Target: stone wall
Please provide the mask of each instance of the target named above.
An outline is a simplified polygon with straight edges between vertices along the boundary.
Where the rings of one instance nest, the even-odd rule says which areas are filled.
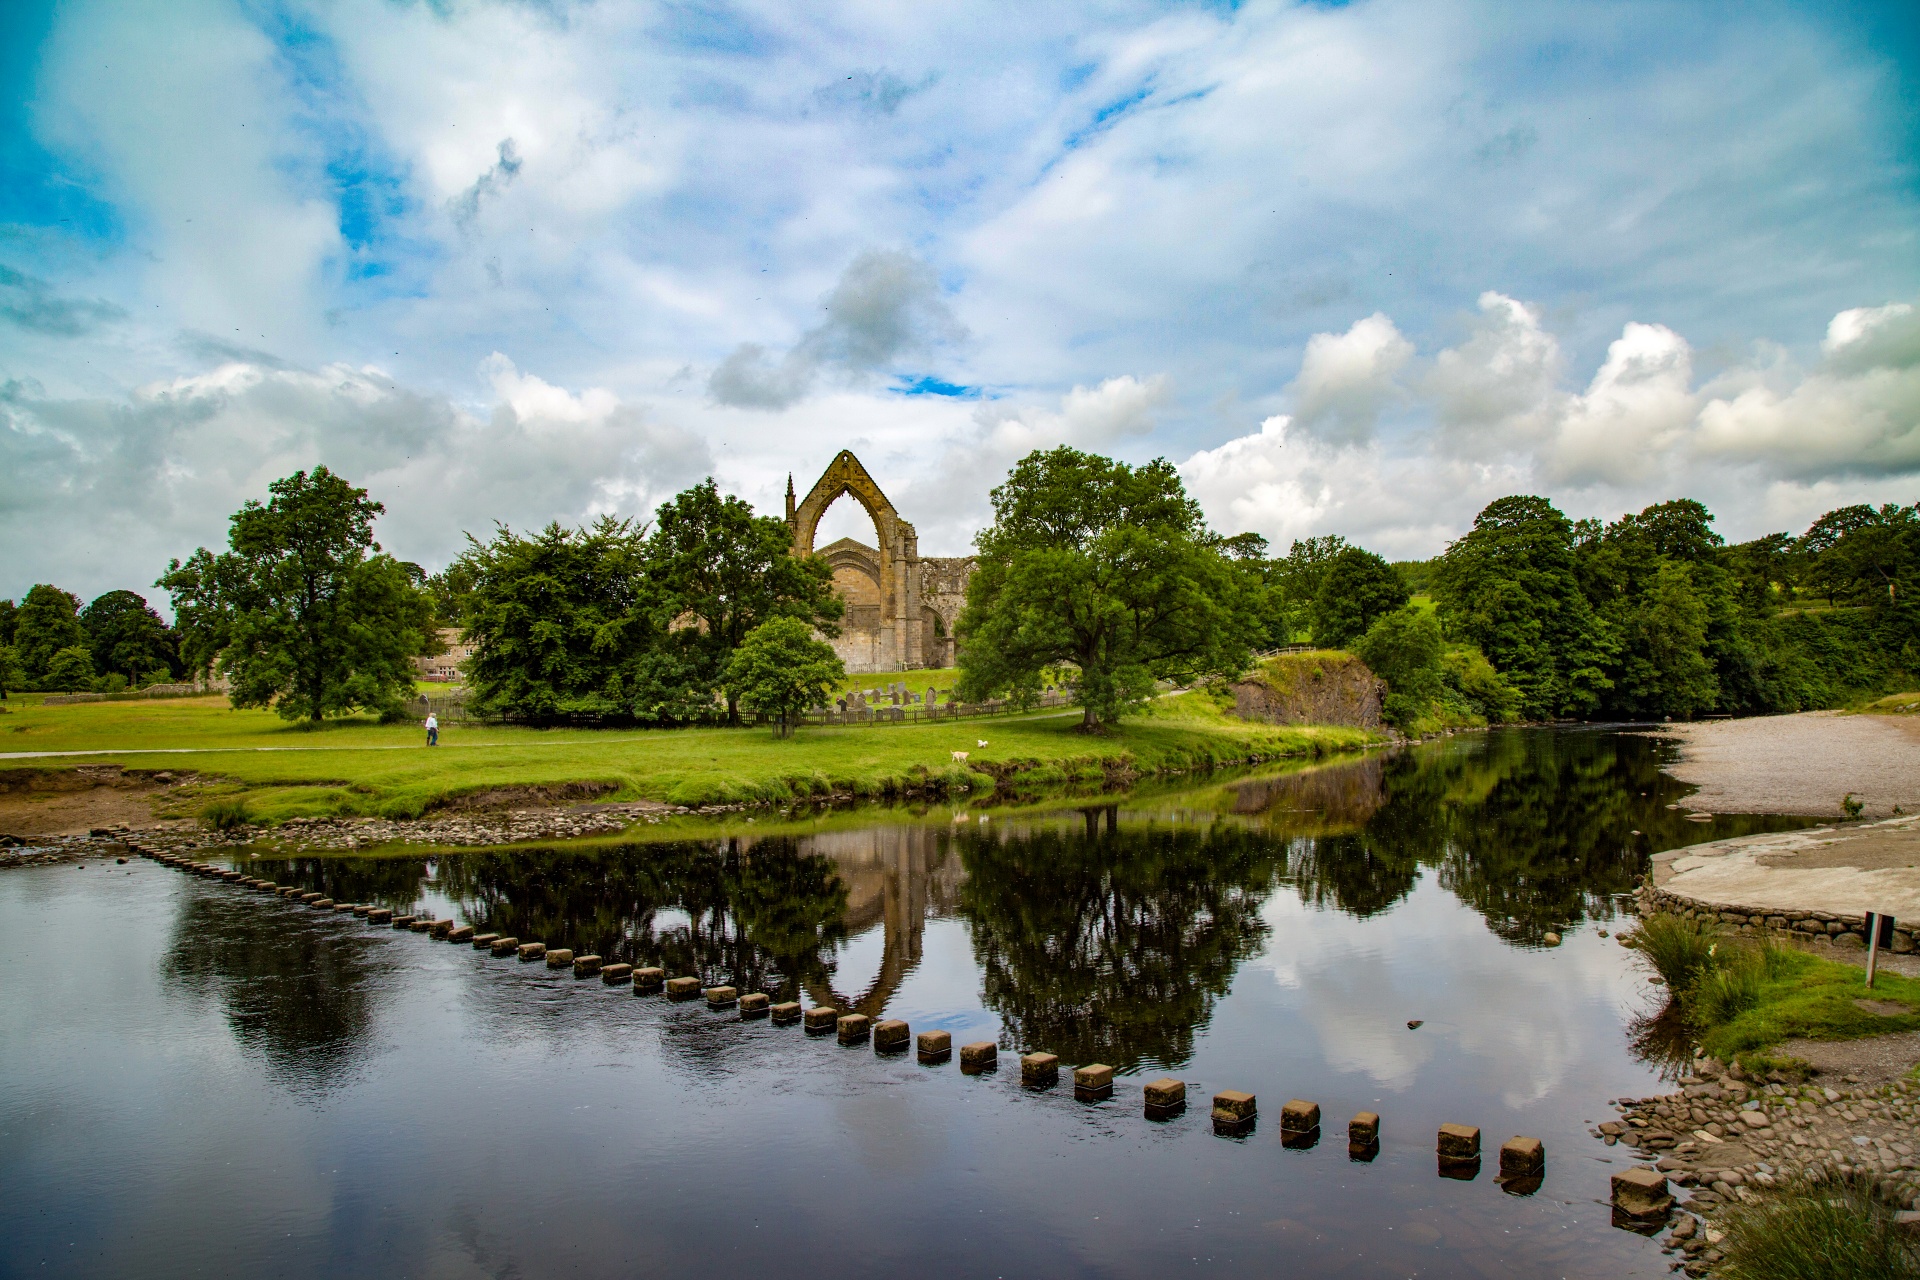
[[[1641,915],[1664,913],[1720,925],[1741,934],[1792,933],[1817,946],[1830,946],[1840,949],[1865,950],[1866,943],[1864,916],[1840,916],[1830,912],[1755,908],[1732,904],[1710,903],[1645,885],[1636,895]],[[1901,955],[1915,950],[1911,929],[1896,925],[1892,950]]]

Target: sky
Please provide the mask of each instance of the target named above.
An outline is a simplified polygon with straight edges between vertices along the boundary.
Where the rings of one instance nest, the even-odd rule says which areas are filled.
[[[1683,495],[1708,503],[1730,542],[1804,527],[1836,505],[1920,501],[1920,13],[1909,4],[1358,0],[1354,4],[598,3],[459,0],[15,0],[0,8],[0,597],[51,581],[84,596],[151,584],[171,559],[224,541],[228,516],[279,476],[324,463],[383,501],[382,546],[431,570],[495,529],[638,515],[705,476],[776,514],[790,473],[803,492],[841,447],[855,450],[933,555],[963,555],[991,514],[989,491],[1025,452],[1062,443],[1134,461],[1172,459],[1216,530],[1290,540],[1334,532],[1397,560],[1439,554],[1494,497],[1542,493],[1574,517],[1610,517]],[[872,539],[871,526],[843,499],[820,532]]]

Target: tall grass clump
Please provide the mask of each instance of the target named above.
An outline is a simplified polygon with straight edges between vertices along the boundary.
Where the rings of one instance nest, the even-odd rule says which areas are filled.
[[[1719,940],[1718,930],[1702,923],[1666,913],[1658,913],[1645,918],[1632,938],[1633,945],[1648,961],[1676,994],[1688,991],[1702,971],[1713,967],[1715,947]]]
[[[227,832],[252,824],[253,816],[244,799],[239,797],[227,797],[213,800],[200,809],[199,820],[202,825],[214,831]]]
[[[1875,1197],[1868,1180],[1857,1178],[1819,1185],[1799,1186],[1768,1195],[1754,1203],[1730,1205],[1720,1222],[1728,1233],[1719,1274],[1737,1280],[1826,1280],[1831,1277],[1847,1277],[1851,1280],[1915,1280],[1920,1277],[1920,1254],[1912,1237],[1896,1224],[1892,1207]]]

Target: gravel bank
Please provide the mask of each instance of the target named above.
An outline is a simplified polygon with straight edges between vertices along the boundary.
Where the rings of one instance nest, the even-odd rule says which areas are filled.
[[[1842,817],[1841,798],[1851,791],[1865,805],[1864,817],[1886,817],[1898,806],[1910,814],[1920,809],[1920,724],[1910,719],[1824,711],[1661,726],[1656,732],[1681,743],[1681,758],[1666,771],[1700,790],[1686,802],[1700,811],[1720,813],[1769,813]]]

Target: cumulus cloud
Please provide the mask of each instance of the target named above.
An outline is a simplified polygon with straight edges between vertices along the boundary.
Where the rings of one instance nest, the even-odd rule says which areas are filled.
[[[262,498],[271,479],[323,462],[367,489],[388,507],[377,531],[388,550],[433,566],[459,551],[466,530],[486,537],[495,519],[522,527],[579,519],[604,510],[636,515],[712,468],[704,443],[601,388],[573,392],[526,373],[498,353],[482,365],[491,404],[477,414],[441,397],[400,386],[378,367],[270,368],[240,362],[148,385],[123,402],[51,398],[30,383],[9,382],[0,391],[0,535],[12,546],[51,522],[66,532],[37,571],[83,593],[152,581],[169,558],[224,541],[226,518],[248,498]]]
[[[1463,456],[1481,455],[1488,449],[1541,438],[1550,430],[1556,407],[1557,385],[1563,362],[1558,340],[1543,328],[1539,309],[1497,292],[1487,290],[1478,297],[1479,316],[1466,341],[1438,353],[1421,389],[1432,406],[1441,446]]]
[[[965,333],[940,293],[938,278],[930,265],[898,250],[869,250],[854,258],[824,302],[825,320],[810,330],[778,361],[759,344],[745,343],[736,348],[709,377],[709,393],[721,404],[768,410],[785,409],[806,396],[822,369],[833,368],[855,378],[884,369],[902,356],[926,350],[937,342],[958,340]]]
[[[1386,315],[1377,313],[1355,322],[1344,334],[1316,333],[1309,339],[1293,388],[1298,400],[1294,419],[1299,428],[1331,440],[1356,441],[1371,437],[1382,409],[1400,393],[1397,377],[1415,350]]]

